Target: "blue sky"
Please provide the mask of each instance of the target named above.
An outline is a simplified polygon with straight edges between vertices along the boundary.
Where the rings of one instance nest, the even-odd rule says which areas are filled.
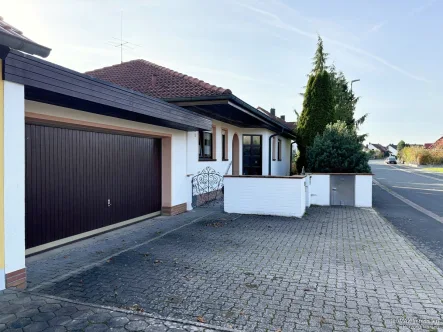
[[[53,49],[48,60],[81,72],[114,64],[120,62],[120,51],[107,43],[120,35],[120,16],[123,11],[123,34],[125,39],[141,46],[124,52],[124,61],[142,58],[232,90],[235,95],[254,106],[275,107],[278,115],[285,115],[288,120],[296,120],[292,109],[302,110],[302,98],[299,94],[306,83],[316,45],[316,33],[321,35],[331,63],[344,72],[348,79],[361,79],[353,85],[355,93],[362,97],[357,107],[357,114],[371,113],[360,131],[369,134],[368,141],[386,144],[402,139],[411,143],[433,142],[443,134],[443,94],[440,90],[442,73],[443,46],[441,42],[443,3],[439,0],[414,0],[392,1],[379,0],[353,1],[336,0],[286,1],[220,0],[118,0],[14,0],[2,5],[1,17],[20,29],[29,37]]]

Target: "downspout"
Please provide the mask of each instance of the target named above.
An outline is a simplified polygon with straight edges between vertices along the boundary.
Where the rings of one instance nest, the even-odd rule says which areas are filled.
[[[284,129],[283,126],[280,133],[278,133],[274,134],[269,137],[269,154],[268,159],[269,157],[268,166],[268,174],[270,177],[271,173],[271,142],[273,137],[281,135],[284,133]]]
[[[291,171],[292,173],[292,168],[293,152],[293,144],[296,144],[296,141],[295,141],[291,143],[290,158],[290,173],[292,176]]]

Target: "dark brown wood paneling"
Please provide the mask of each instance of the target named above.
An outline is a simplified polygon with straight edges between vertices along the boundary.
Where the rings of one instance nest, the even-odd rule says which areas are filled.
[[[161,140],[156,138],[138,137],[45,126],[33,124],[26,124],[26,248],[32,247],[82,233],[161,210]]]

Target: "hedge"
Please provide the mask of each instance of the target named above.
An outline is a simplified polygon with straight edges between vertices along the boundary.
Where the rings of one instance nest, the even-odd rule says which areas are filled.
[[[419,147],[406,147],[400,151],[398,157],[406,163],[421,165],[438,165],[443,164],[443,149],[426,149]]]

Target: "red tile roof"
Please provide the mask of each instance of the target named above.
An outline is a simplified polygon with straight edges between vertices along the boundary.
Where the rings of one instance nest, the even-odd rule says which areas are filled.
[[[432,144],[431,148],[434,149],[443,149],[443,137],[439,138],[436,142]]]
[[[4,18],[0,16],[0,31],[1,31],[8,34],[22,39],[28,41],[32,42],[32,40],[23,35],[22,31],[21,31],[9,24],[2,19]]]
[[[172,70],[155,64],[148,61],[139,59],[91,71],[86,72],[87,75],[119,85],[154,97],[165,99],[171,98],[228,95],[232,94],[231,90],[215,86],[198,79]]]

